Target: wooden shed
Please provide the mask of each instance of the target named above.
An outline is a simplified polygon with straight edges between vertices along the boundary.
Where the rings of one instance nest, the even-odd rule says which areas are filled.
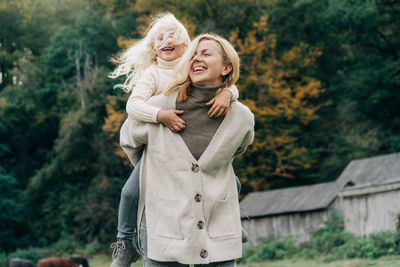
[[[367,235],[373,232],[388,230],[394,231],[396,228],[396,215],[400,210],[400,153],[387,155],[351,161],[337,180],[343,187],[338,194],[342,205],[341,209],[343,214],[345,226],[345,230],[358,235]]]
[[[306,241],[310,238],[310,234],[313,230],[317,229],[328,219],[330,211],[338,208],[338,202],[335,201],[337,192],[340,188],[338,183],[334,182],[313,185],[251,193],[246,196],[240,203],[242,214],[242,226],[248,231],[250,243],[256,243],[259,238],[265,237],[272,235],[278,237],[282,237],[290,235],[296,237],[298,242]]]
[[[373,232],[385,230],[395,230],[396,222],[396,213],[400,212],[400,152],[376,157],[354,160],[349,163],[336,181],[327,183],[251,193],[244,198],[240,204],[242,212],[242,225],[248,231],[250,243],[256,243],[258,239],[270,235],[281,237],[291,235],[297,237],[298,242],[309,240],[311,231],[318,229],[328,217],[332,210],[340,210],[343,214],[345,230],[358,235],[366,235]]]

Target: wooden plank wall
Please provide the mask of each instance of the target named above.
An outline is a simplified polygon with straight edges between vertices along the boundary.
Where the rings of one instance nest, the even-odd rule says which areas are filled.
[[[345,196],[342,199],[342,210],[344,218],[345,230],[353,233],[357,235],[367,235],[373,232],[386,230],[395,231],[396,223],[396,216],[393,214],[400,211],[400,189],[395,189],[397,190],[390,191],[371,193],[363,195]]]
[[[249,235],[249,243],[257,244],[260,238],[272,235],[276,237],[281,237],[292,236],[296,237],[297,243],[300,243],[309,240],[311,231],[321,227],[324,221],[328,219],[330,211],[328,210],[323,210],[321,211],[314,211],[303,213],[294,213],[283,215],[278,215],[259,218],[255,218],[248,220],[242,220],[242,225]]]

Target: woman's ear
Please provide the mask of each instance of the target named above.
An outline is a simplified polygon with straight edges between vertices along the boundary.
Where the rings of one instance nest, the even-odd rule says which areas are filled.
[[[232,65],[228,64],[230,65],[225,65],[221,73],[221,76],[225,76],[231,72],[232,70]]]

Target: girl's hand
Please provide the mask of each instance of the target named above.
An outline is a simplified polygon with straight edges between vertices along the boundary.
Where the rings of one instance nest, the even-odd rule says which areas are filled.
[[[162,109],[158,112],[157,117],[157,121],[162,123],[172,131],[177,133],[178,132],[182,131],[185,127],[185,123],[181,118],[177,116],[177,114],[181,114],[185,111],[181,110],[162,110]]]
[[[209,101],[206,105],[212,105],[208,113],[209,116],[212,117],[214,116],[216,118],[220,116],[226,115],[231,103],[232,93],[228,90],[222,90],[221,92]]]

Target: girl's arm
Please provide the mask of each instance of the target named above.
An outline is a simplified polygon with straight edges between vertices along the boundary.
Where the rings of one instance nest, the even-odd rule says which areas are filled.
[[[233,102],[237,100],[238,100],[239,96],[239,92],[236,86],[234,84],[227,88],[224,88],[223,91],[228,91],[232,93],[231,102]]]
[[[209,101],[206,105],[212,105],[208,113],[210,117],[214,117],[216,118],[220,116],[226,115],[231,103],[232,102],[237,100],[239,96],[239,92],[236,86],[232,85],[231,87],[225,88],[217,95]]]
[[[180,117],[176,116],[183,113],[183,111],[175,110],[163,110],[157,107],[155,107],[145,102],[157,92],[158,83],[157,74],[155,70],[149,67],[142,76],[134,88],[131,94],[127,103],[126,109],[127,113],[138,121],[156,123],[161,122],[173,132],[178,132],[185,128],[185,123]]]
[[[157,107],[152,106],[146,103],[147,100],[156,93],[158,83],[156,73],[150,66],[144,73],[138,82],[133,89],[126,106],[127,113],[139,121],[157,123],[157,114],[161,109]]]

